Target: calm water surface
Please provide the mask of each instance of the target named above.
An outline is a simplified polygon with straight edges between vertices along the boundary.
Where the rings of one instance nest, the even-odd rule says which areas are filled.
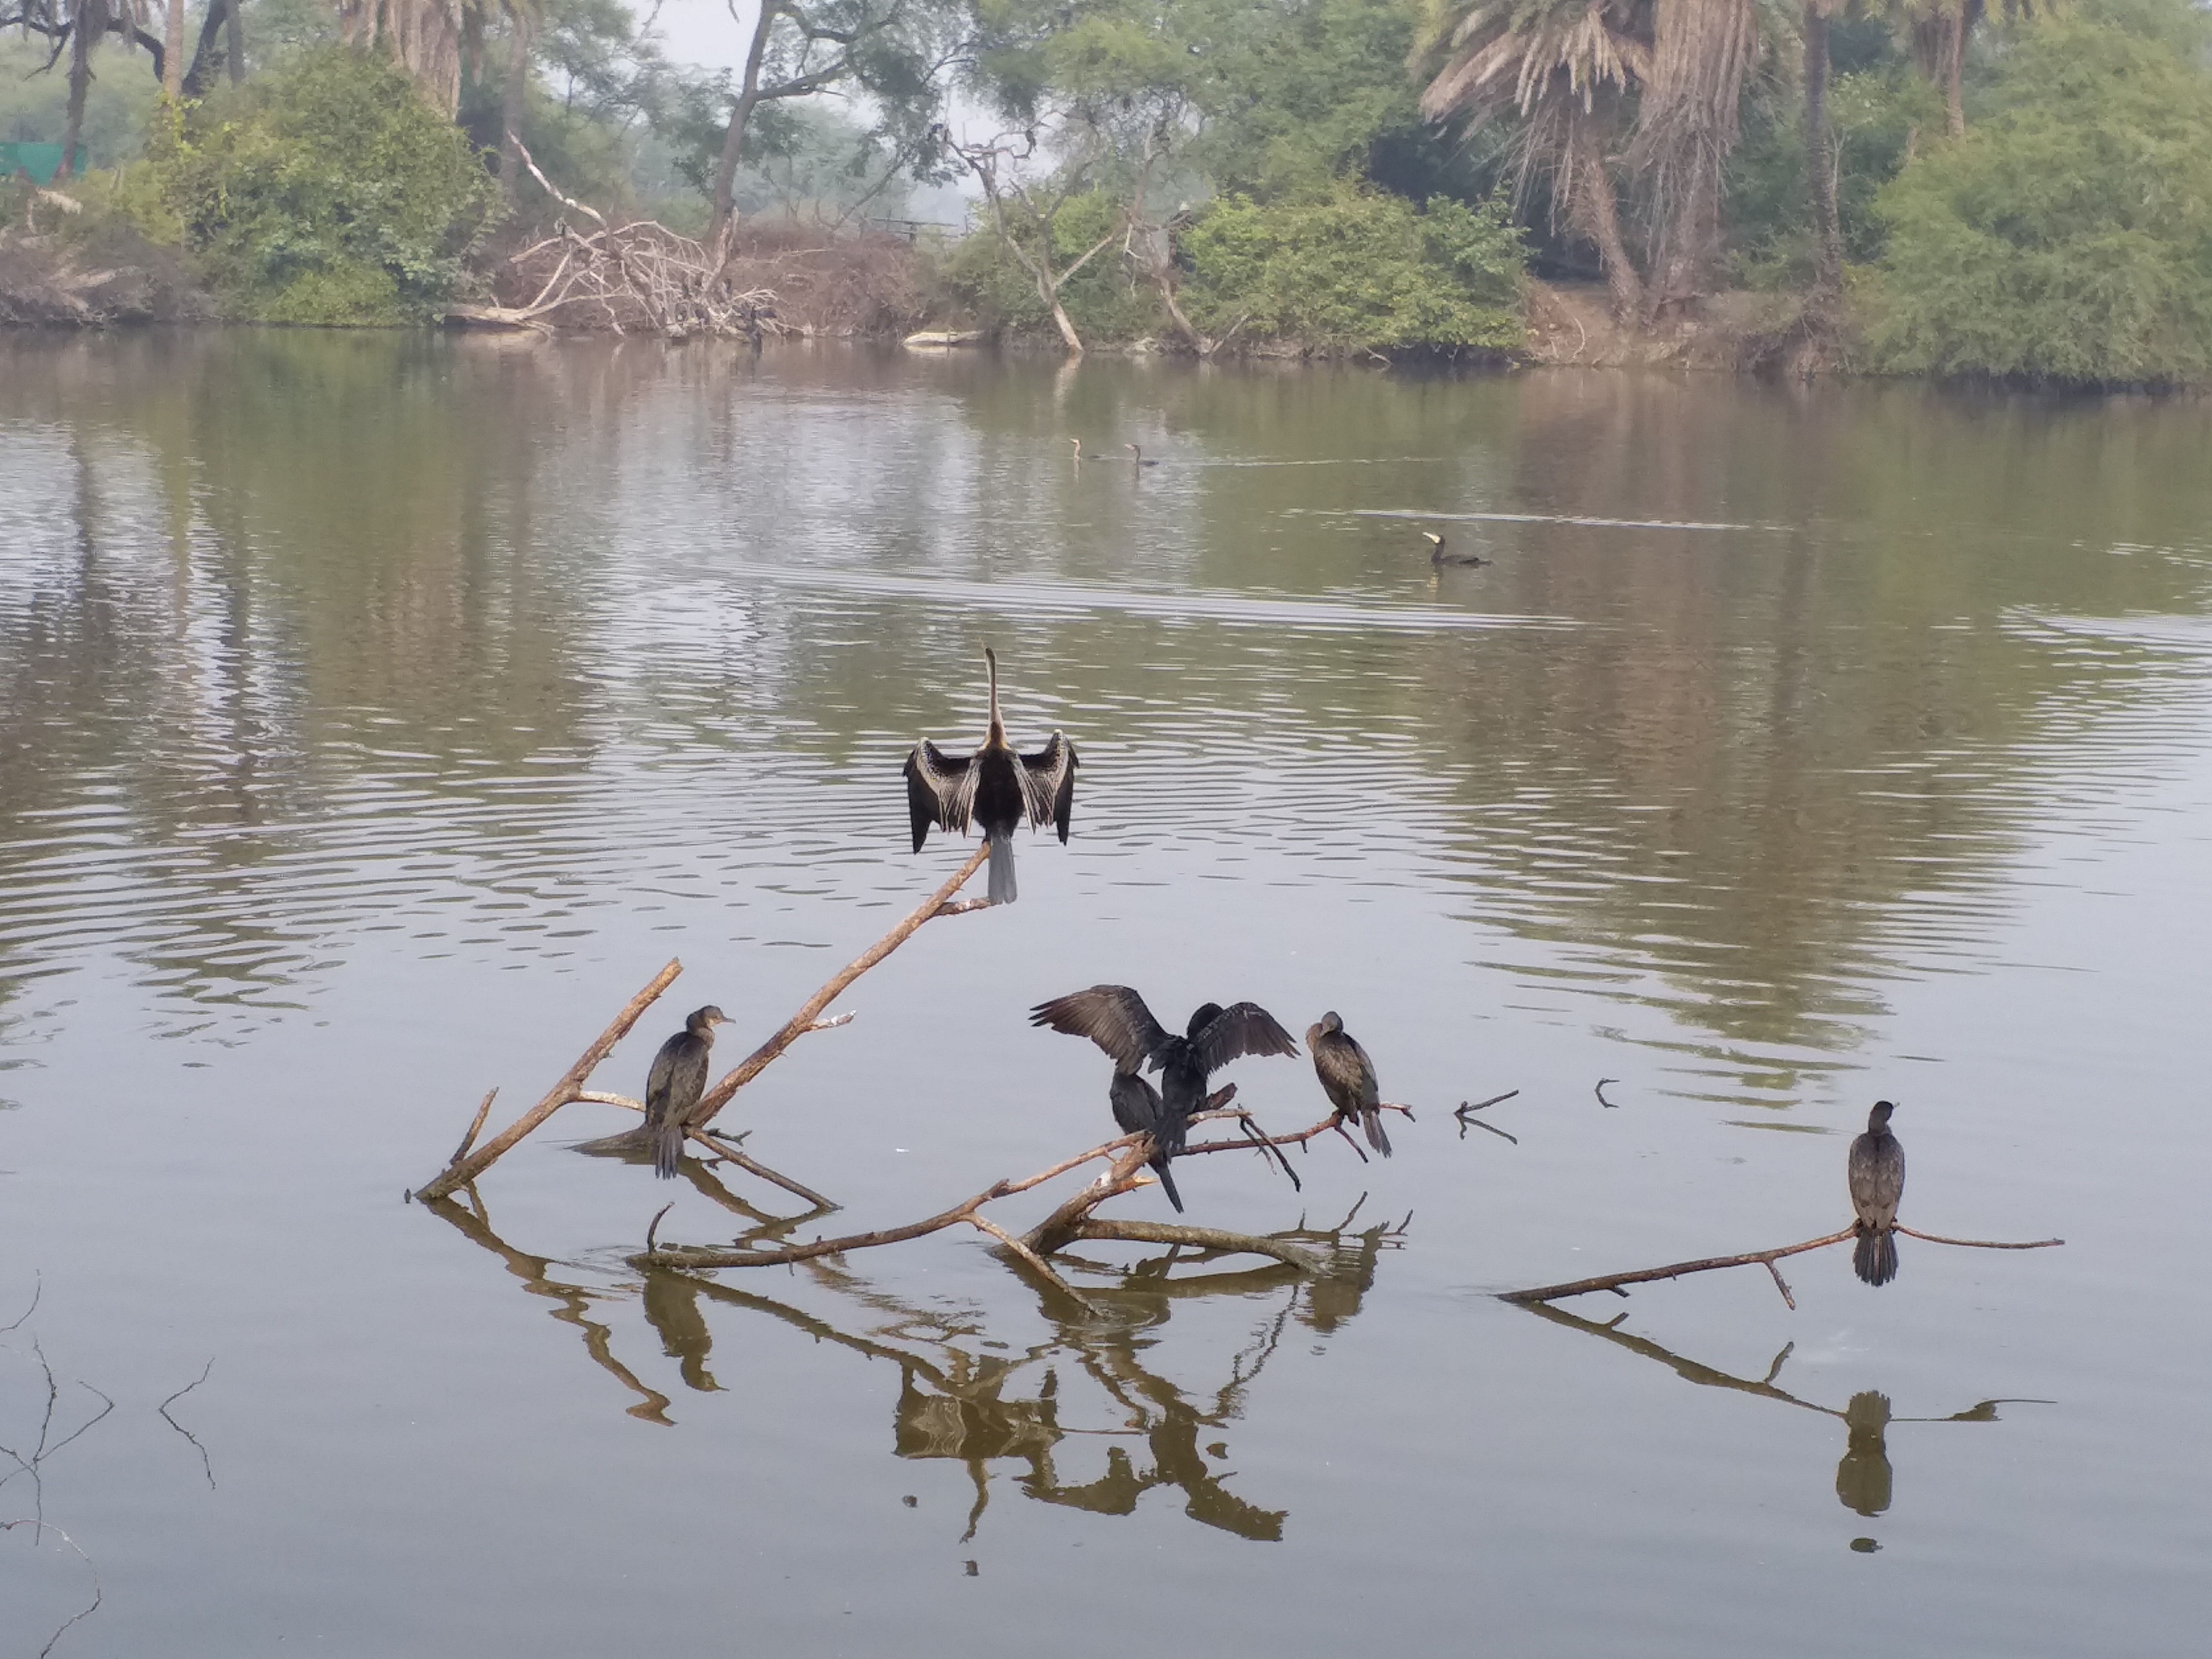
[[[2002,401],[1600,374],[1447,380],[612,346],[239,334],[0,343],[0,1648],[32,1654],[94,1596],[57,1654],[1263,1653],[2191,1655],[2212,1615],[2212,1329],[2195,1276],[2209,1249],[2205,936],[2212,912],[2212,413],[2196,404]],[[1106,1064],[1091,1047],[1028,1027],[1029,1004],[1102,980],[1136,985],[1162,1014],[1249,996],[1297,1030],[1336,1007],[1418,1116],[1387,1164],[1317,1142],[1297,1192],[1243,1155],[1178,1170],[1194,1221],[1310,1235],[1327,1276],[1085,1246],[1086,1314],[1035,1290],[964,1232],[793,1269],[642,1279],[623,1263],[672,1192],[662,1239],[805,1238],[910,1219],[1103,1139]],[[832,1218],[728,1169],[675,1182],[568,1150],[623,1115],[578,1105],[486,1176],[474,1206],[408,1205],[495,1084],[502,1117],[532,1099],[670,956],[686,971],[597,1079],[629,1093],[684,1009],[718,1001],[732,1061],[957,863],[954,844],[908,854],[898,764],[915,737],[977,731],[982,643],[999,647],[1017,739],[1064,727],[1083,751],[1072,843],[1024,837],[1018,906],[933,925],[841,1000],[856,1020],[800,1044],[732,1107],[752,1153],[836,1199]],[[1844,1150],[1877,1095],[1899,1100],[1911,1223],[1974,1238],[2067,1237],[2064,1249],[1999,1254],[1904,1243],[1899,1280],[1870,1291],[1838,1249],[1787,1263],[1796,1310],[1753,1268],[1522,1311],[1498,1290],[1813,1237],[1844,1219]],[[1233,1067],[1244,1102],[1285,1129],[1324,1109],[1304,1059]],[[1449,1108],[1517,1089],[1483,1115],[1519,1139],[1458,1130]],[[1435,573],[1419,527],[1494,562]],[[1067,437],[1164,463],[1069,462]],[[1165,1219],[1152,1189],[1114,1212]]]

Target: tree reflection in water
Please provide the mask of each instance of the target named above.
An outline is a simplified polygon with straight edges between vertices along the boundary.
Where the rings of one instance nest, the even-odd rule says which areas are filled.
[[[893,1364],[899,1372],[891,1449],[899,1458],[955,1460],[965,1466],[975,1494],[962,1541],[973,1538],[989,1501],[992,1464],[1011,1461],[1023,1467],[1016,1485],[1026,1498],[1103,1515],[1127,1515],[1155,1487],[1180,1489],[1191,1519],[1250,1540],[1279,1540],[1287,1511],[1261,1508],[1228,1489],[1215,1463],[1228,1455],[1222,1442],[1202,1447],[1202,1431],[1221,1430],[1243,1415],[1246,1395],[1293,1322],[1327,1336],[1358,1314],[1384,1251],[1402,1246],[1407,1224],[1352,1227],[1358,1206],[1334,1228],[1295,1228],[1273,1237],[1307,1245],[1327,1264],[1316,1277],[1277,1262],[1254,1268],[1211,1268],[1212,1254],[1178,1248],[1127,1267],[1062,1254],[1054,1262],[1083,1285],[1080,1304],[1015,1261],[1009,1267],[1032,1292],[1052,1334],[1017,1351],[993,1341],[980,1310],[957,1314],[912,1305],[825,1257],[801,1268],[853,1310],[848,1324],[707,1277],[657,1271],[637,1285],[570,1283],[552,1277],[553,1261],[515,1249],[495,1234],[472,1188],[469,1202],[429,1200],[424,1206],[500,1258],[531,1293],[554,1302],[553,1317],[583,1331],[587,1356],[639,1399],[627,1414],[666,1426],[671,1401],[614,1354],[612,1327],[591,1310],[635,1296],[687,1389],[716,1393],[708,1303],[778,1320],[823,1343]],[[1224,1297],[1273,1298],[1274,1307],[1230,1360],[1227,1377],[1209,1394],[1194,1397],[1141,1360],[1180,1301]],[[687,1163],[684,1172],[699,1191],[750,1224],[741,1244],[774,1243],[823,1214],[771,1218],[729,1193],[706,1168]],[[1105,1441],[1103,1471],[1076,1479],[1060,1467],[1069,1453],[1098,1439]],[[1085,1382],[1110,1407],[1102,1419],[1088,1416],[1078,1392]]]
[[[1835,1474],[1835,1490],[1840,1503],[1866,1518],[1887,1512],[1893,1501],[1893,1475],[1885,1438],[1892,1423],[1998,1422],[1997,1407],[2006,1404],[2050,1404],[2050,1400],[1986,1399],[1963,1411],[1937,1417],[1893,1417],[1888,1396],[1876,1390],[1859,1391],[1841,1408],[1820,1405],[1783,1389],[1776,1382],[1794,1350],[1795,1341],[1784,1345],[1761,1380],[1741,1377],[1689,1359],[1653,1341],[1619,1328],[1626,1314],[1604,1323],[1582,1317],[1547,1304],[1528,1304],[1527,1310],[1550,1322],[1594,1335],[1665,1365],[1689,1382],[1753,1395],[1843,1420],[1846,1428],[1846,1449]],[[1880,1547],[1871,1538],[1853,1539],[1851,1548],[1868,1553]]]

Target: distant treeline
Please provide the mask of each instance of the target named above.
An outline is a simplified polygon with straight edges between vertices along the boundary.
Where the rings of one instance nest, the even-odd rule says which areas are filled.
[[[0,0],[0,141],[82,142],[107,182],[60,182],[194,259],[233,313],[283,320],[392,322],[433,315],[472,284],[516,228],[546,225],[562,210],[532,175],[605,211],[647,215],[714,246],[734,220],[778,216],[846,234],[881,222],[972,219],[975,234],[922,234],[915,292],[945,319],[1083,346],[1151,337],[1202,353],[1275,343],[1375,353],[1507,354],[1519,342],[1524,278],[1598,284],[1621,331],[1662,337],[1698,326],[1723,291],[1755,289],[1804,362],[2065,385],[2194,385],[2212,378],[2212,32],[2193,0],[799,0],[746,9],[737,71],[676,64],[620,0]]]

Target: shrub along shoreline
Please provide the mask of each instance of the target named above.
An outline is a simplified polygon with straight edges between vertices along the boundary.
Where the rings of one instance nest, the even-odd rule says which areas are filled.
[[[539,193],[382,52],[308,45],[196,101],[157,103],[139,157],[45,190],[20,177],[0,186],[0,323],[86,325],[211,319],[291,325],[404,327],[464,318],[577,331],[607,326],[889,339],[925,328],[974,333],[996,344],[1240,356],[1629,365],[1927,376],[2067,388],[2212,386],[2212,18],[2189,0],[2083,0],[1981,39],[1972,77],[1953,81],[1948,113],[1871,11],[1805,30],[1832,83],[1806,143],[1831,130],[1837,168],[1824,231],[1802,204],[1805,149],[1756,88],[1744,94],[1747,135],[1715,213],[1734,250],[1687,290],[1662,272],[1661,222],[1606,218],[1616,169],[1634,165],[1627,83],[1577,109],[1612,121],[1571,202],[1556,176],[1461,163],[1375,138],[1407,128],[1404,0],[1306,0],[1315,19],[1387,23],[1362,74],[1389,94],[1345,161],[1320,164],[1288,131],[1165,164],[1067,161],[1010,204],[1012,149],[944,141],[985,189],[987,222],[963,239],[915,244],[882,232],[830,234],[752,214],[718,241],[666,199],[653,297],[641,305],[607,286],[639,279],[599,210],[561,193],[522,152]],[[1489,0],[1438,0],[1493,57],[1519,40]],[[585,258],[605,267],[573,304],[545,306],[545,275]],[[1607,0],[1626,40],[1651,20],[1644,0]],[[1172,179],[1194,198],[1167,216],[1145,207]],[[1596,272],[1574,252],[1592,239],[1613,248]],[[686,283],[713,285],[716,305],[688,303]],[[1459,85],[1449,52],[1430,90]]]

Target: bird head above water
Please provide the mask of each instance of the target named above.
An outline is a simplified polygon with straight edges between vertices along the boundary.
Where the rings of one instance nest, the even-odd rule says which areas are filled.
[[[1887,1129],[1891,1117],[1896,1109],[1894,1103],[1885,1100],[1877,1102],[1870,1111],[1868,1124],[1868,1133],[1879,1133]]]
[[[711,1028],[716,1025],[730,1023],[719,1007],[709,1005],[694,1012],[686,1018],[685,1030],[692,1035],[712,1041]]]

